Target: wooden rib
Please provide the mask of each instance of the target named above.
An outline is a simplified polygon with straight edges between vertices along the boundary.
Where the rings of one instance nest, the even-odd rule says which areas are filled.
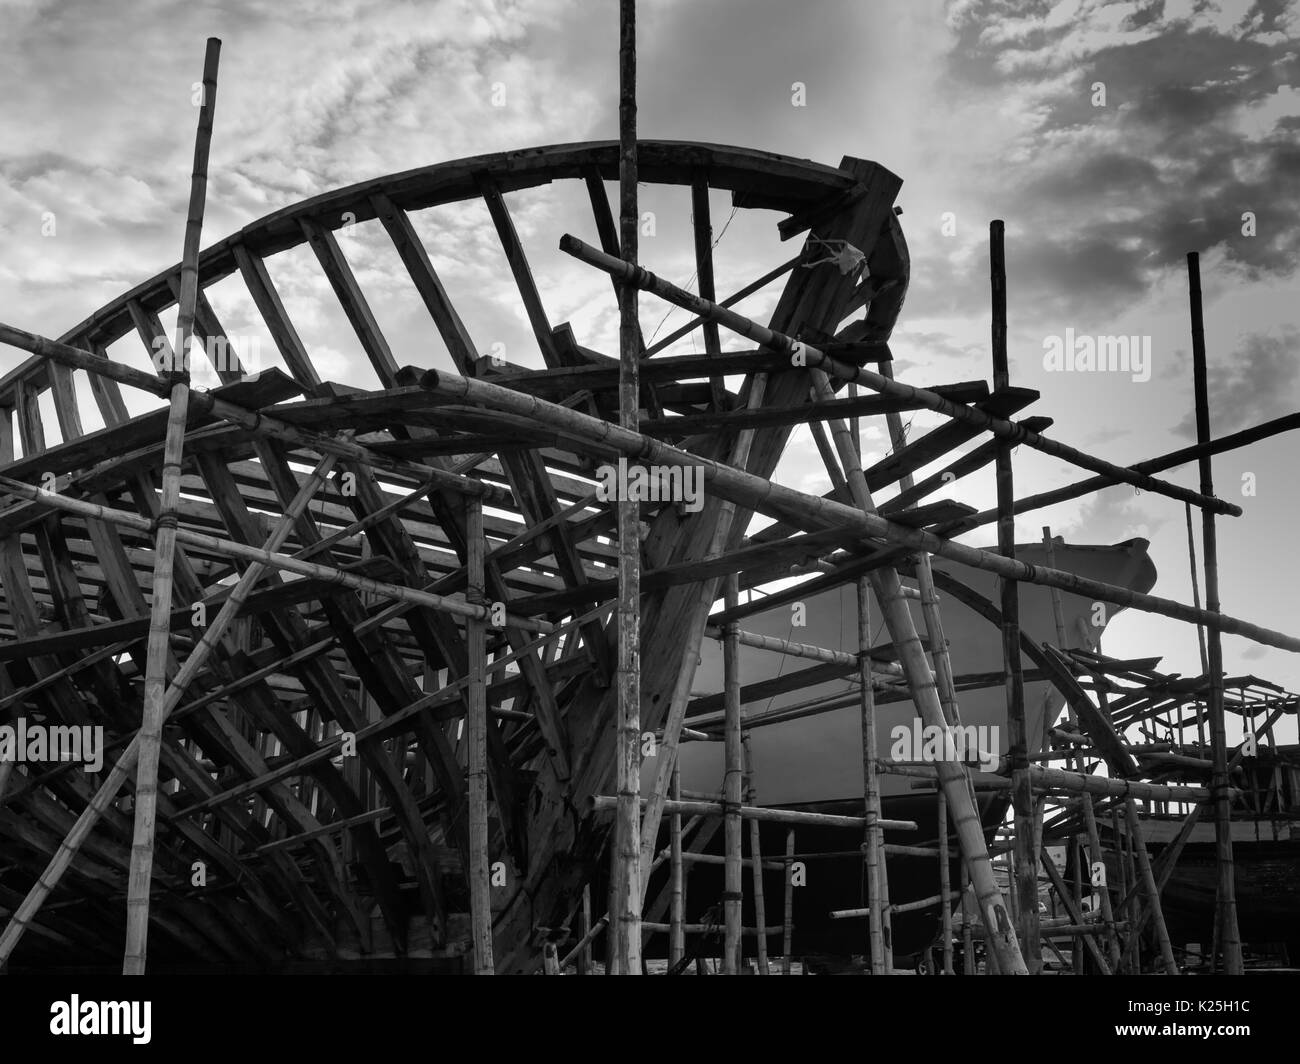
[[[483,174],[478,183],[480,193],[488,209],[497,232],[508,264],[513,276],[544,362],[549,367],[558,367],[561,363],[542,301],[512,219],[499,187],[492,177]]]

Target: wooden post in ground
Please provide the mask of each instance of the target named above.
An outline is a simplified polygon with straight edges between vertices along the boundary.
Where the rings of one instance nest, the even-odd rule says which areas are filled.
[[[871,671],[870,588],[866,577],[857,580],[858,653],[864,786],[864,816],[867,823],[864,840],[864,851],[869,909],[868,924],[869,966],[872,975],[888,974],[884,933],[884,893],[881,870],[884,859],[882,833],[878,824],[881,808],[874,694]]]
[[[139,975],[145,972],[156,822],[157,790],[167,663],[169,655],[175,537],[179,505],[183,441],[185,435],[189,390],[188,358],[198,293],[198,262],[206,194],[208,158],[212,134],[220,44],[218,38],[209,38],[207,43],[182,262],[176,350],[170,351],[170,363],[163,377],[170,385],[170,402],[164,447],[160,505],[154,551],[151,615],[147,644],[144,702],[135,793],[134,826],[127,899],[127,927],[123,974]]]
[[[941,789],[937,792],[941,911],[941,933],[943,941],[942,962],[942,975],[953,975],[952,914],[952,900],[950,878],[947,803],[945,793]]]
[[[469,879],[474,972],[478,975],[494,975],[488,820],[488,778],[487,763],[488,729],[486,683],[486,624],[485,620],[467,619],[466,624],[466,648],[469,672],[466,727],[470,865]],[[483,606],[486,600],[485,547],[482,501],[471,497],[466,506],[467,601]]]
[[[1018,939],[990,866],[982,828],[965,766],[942,758],[936,765],[939,782],[947,793],[962,849],[971,867],[990,949],[1001,955],[1003,970],[1010,974],[1027,974]],[[881,610],[923,725],[943,729],[947,726],[928,657],[920,641],[896,571],[888,566],[873,570],[867,578]],[[874,516],[877,511],[845,422],[837,419],[828,422],[855,506],[865,515]],[[834,398],[827,375],[819,368],[809,368],[815,398],[826,402]]]
[[[591,894],[590,885],[583,887],[581,908],[580,941],[584,943],[576,958],[577,975],[589,975],[592,971],[592,952],[590,942],[588,938],[592,930],[592,917]]]
[[[740,811],[742,802],[741,684],[739,672],[739,643],[736,623],[726,624],[724,645],[725,765],[723,800],[725,810],[724,831],[724,937],[723,974],[738,974],[742,941],[742,821]],[[734,610],[738,605],[738,578],[733,572],[724,579],[726,610]]]
[[[640,828],[640,505],[633,499],[621,499],[616,503],[618,548],[618,601],[617,720],[616,789],[619,801],[615,827],[614,889],[615,947],[612,958],[618,974],[639,974],[641,970],[640,912],[642,907]],[[635,0],[620,0],[619,124],[620,232],[621,253],[627,262],[637,262],[639,221],[637,188]],[[633,432],[639,429],[639,366],[638,289],[626,283],[620,287],[619,426]]]
[[[670,943],[669,962],[671,967],[680,962],[685,953],[684,913],[684,877],[682,841],[682,820],[680,812],[670,814],[670,868],[671,884],[670,907]],[[677,802],[681,800],[680,765],[674,765],[672,776],[672,799]]]
[[[770,975],[767,949],[766,926],[766,913],[759,822],[751,818],[749,825],[750,854],[753,886],[756,935],[756,951],[759,975]],[[743,732],[742,737],[744,764],[744,801],[751,805],[756,804],[756,793],[751,745],[748,732]]]
[[[786,858],[784,866],[783,962],[784,975],[790,975],[792,971],[793,903],[793,856],[795,852],[795,829],[792,825],[786,832]]]
[[[1130,799],[1124,803],[1128,830],[1136,853],[1138,869],[1140,875],[1166,974],[1171,975],[1180,975],[1163,915],[1159,889],[1154,877],[1145,841],[1142,836],[1135,802]],[[1136,924],[1131,930],[1135,937],[1141,932]]]
[[[1215,807],[1217,878],[1216,903],[1224,969],[1229,975],[1243,974],[1243,961],[1236,904],[1234,862],[1231,835],[1231,803],[1227,792],[1229,785],[1225,728],[1222,641],[1220,632],[1211,626],[1207,633],[1207,653],[1209,677],[1209,701],[1208,710],[1213,768],[1212,779]],[[1198,253],[1188,253],[1197,444],[1210,441],[1210,423],[1206,355]],[[1202,534],[1205,576],[1206,609],[1212,613],[1220,612],[1216,520],[1209,510],[1202,513]],[[1213,495],[1212,458],[1205,453],[1198,459],[1201,494]]]
[[[973,946],[973,929],[974,915],[972,911],[969,871],[963,860],[961,871],[963,975],[972,976],[977,974]]]
[[[1041,967],[1037,888],[1037,853],[1033,844],[1034,797],[1030,780],[1025,716],[1023,671],[1020,644],[1018,581],[1001,581],[1002,638],[1008,713],[1008,749],[1012,766],[1012,799],[1015,831],[1014,864],[1018,899],[1017,926],[1029,974],[1037,974]],[[1003,221],[997,219],[990,224],[990,252],[991,266],[993,386],[995,393],[1010,387],[1007,348],[1006,280]],[[1000,440],[996,456],[999,553],[1008,558],[1015,558],[1014,493],[1010,443]]]

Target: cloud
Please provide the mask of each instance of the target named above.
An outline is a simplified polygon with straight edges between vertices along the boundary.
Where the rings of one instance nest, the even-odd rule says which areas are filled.
[[[1246,335],[1229,357],[1206,368],[1213,435],[1218,436],[1293,412],[1300,408],[1300,331],[1288,326],[1273,333],[1254,332]],[[1195,414],[1193,409],[1187,413],[1175,430],[1185,437],[1195,438]],[[1191,358],[1184,352],[1180,352],[1184,359]]]

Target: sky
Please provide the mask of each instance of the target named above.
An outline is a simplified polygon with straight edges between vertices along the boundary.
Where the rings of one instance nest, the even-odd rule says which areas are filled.
[[[1300,236],[1300,10],[1284,2],[929,2],[925,0],[641,0],[638,19],[639,135],[742,145],[836,165],[845,155],[876,161],[904,178],[898,201],[912,259],[911,287],[892,341],[899,379],[922,386],[989,377],[988,221],[1006,220],[1011,382],[1042,393],[1023,413],[1053,416],[1051,435],[1118,464],[1132,464],[1194,441],[1185,253],[1201,253],[1213,433],[1219,435],[1300,409],[1296,257]],[[280,208],[348,183],[472,154],[617,136],[617,5],[609,1],[138,0],[0,0],[0,321],[56,336],[113,297],[180,259],[196,112],[191,99],[208,35],[223,38],[204,245]],[[1215,459],[1216,492],[1246,512],[1218,522],[1223,611],[1284,632],[1299,633],[1295,439],[1286,434]],[[421,212],[414,221],[481,351],[500,343],[511,362],[540,365],[485,208],[470,202]],[[583,344],[616,353],[617,314],[608,282],[555,250],[561,233],[596,239],[583,189],[556,184],[507,197],[552,322],[570,321]],[[1184,511],[1180,502],[1119,487],[1019,518],[1018,541],[1039,541],[1043,524],[1074,542],[1108,543],[1145,536],[1159,573],[1155,594],[1192,601]],[[381,228],[369,222],[342,233],[343,247],[401,364],[446,365],[446,357]],[[271,258],[267,266],[323,376],[369,388],[375,381],[311,254],[299,248]],[[733,291],[794,252],[776,238],[773,212],[732,212],[728,196],[712,196],[719,292]],[[644,187],[641,263],[682,286],[694,283],[687,192]],[[1167,671],[1199,672],[1194,628],[1130,611],[1113,621],[1104,647],[1125,657],[1161,655]],[[1067,330],[1075,336],[1133,336],[1151,357],[1142,372],[1050,368],[1044,355]],[[1300,656],[1226,636],[1225,667],[1300,690]],[[208,292],[235,341],[279,364],[248,299],[230,278]],[[1017,494],[1042,491],[1082,476],[1058,460],[1019,447],[1015,454]],[[776,479],[819,494],[828,484],[806,429],[797,430]],[[951,496],[982,509],[994,503],[992,473],[958,482]],[[681,319],[647,296],[640,302],[643,331],[660,336]],[[762,320],[777,298],[773,288],[739,305]],[[879,426],[869,426],[865,443],[877,458],[890,446]],[[112,354],[142,366],[139,345],[122,340]],[[77,382],[88,427],[97,426],[86,382]],[[1194,465],[1164,475],[1195,489]],[[2,349],[0,373],[19,365],[18,352]],[[908,414],[914,435],[938,421]],[[993,541],[988,527],[967,538],[977,546]]]

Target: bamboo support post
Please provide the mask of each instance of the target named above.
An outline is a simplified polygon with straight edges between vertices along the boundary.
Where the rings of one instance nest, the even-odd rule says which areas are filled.
[[[1009,755],[1012,773],[1012,800],[1015,828],[1014,863],[1018,897],[1017,926],[1030,975],[1041,970],[1041,952],[1038,936],[1037,851],[1033,843],[1032,826],[1035,802],[1030,779],[1027,740],[1023,668],[1020,644],[1019,603],[1019,583],[1003,579],[1000,600],[1003,665],[1005,673]],[[990,222],[990,260],[992,299],[991,338],[994,394],[1010,387],[1007,347],[1007,291],[1003,221]],[[1006,558],[1015,559],[1014,495],[1011,442],[1001,439],[996,454],[996,481],[999,512],[998,529],[999,553]]]
[[[724,687],[726,719],[725,734],[725,772],[723,786],[725,815],[724,824],[724,849],[726,860],[724,871],[724,937],[723,974],[737,974],[740,966],[742,911],[742,825],[740,811],[742,806],[741,685],[739,670],[739,643],[735,636],[736,625],[730,623],[724,643]],[[734,573],[724,580],[726,609],[733,610],[738,604],[738,580]]]
[[[1243,960],[1238,924],[1231,830],[1231,807],[1228,795],[1227,748],[1224,720],[1224,694],[1222,640],[1218,629],[1207,626],[1209,693],[1208,712],[1213,763],[1212,788],[1215,794],[1215,812],[1217,879],[1216,902],[1224,967],[1228,975],[1242,974]],[[1188,253],[1188,261],[1197,444],[1206,444],[1210,439],[1210,419],[1199,257],[1198,253]],[[1202,511],[1202,539],[1205,575],[1206,608],[1212,615],[1220,612],[1216,521],[1210,511]],[[1204,453],[1198,460],[1201,493],[1213,495],[1212,459]]]
[[[642,903],[639,793],[640,785],[640,506],[633,498],[616,501],[618,552],[618,604],[617,719],[616,786],[619,802],[615,826],[615,873],[613,877],[616,921],[614,958],[617,974],[639,974],[641,945],[640,915]],[[620,235],[621,255],[634,264],[638,258],[638,235],[636,113],[636,0],[620,0],[619,127]],[[624,430],[635,431],[639,428],[639,378],[640,336],[637,318],[638,290],[631,284],[620,286],[619,424]]]
[[[872,975],[887,974],[884,934],[884,896],[881,878],[881,866],[884,860],[881,850],[882,834],[878,826],[881,810],[878,770],[878,758],[874,694],[872,684],[872,664],[869,652],[871,644],[869,583],[864,576],[857,581],[858,655],[864,788],[864,856],[869,906],[868,923],[869,964]]]
[[[167,664],[170,653],[170,626],[177,517],[179,508],[182,455],[188,409],[189,379],[188,360],[198,294],[198,262],[206,195],[208,159],[213,129],[220,39],[207,39],[202,88],[181,268],[177,326],[178,349],[172,350],[165,378],[170,386],[169,412],[165,437],[159,511],[155,544],[151,609],[135,794],[133,839],[128,882],[126,941],[123,964],[123,975],[141,975],[145,972],[156,825],[157,795]]]
[[[684,899],[684,879],[682,825],[681,812],[674,812],[670,817],[670,867],[671,885],[670,908],[670,944],[669,963],[674,966],[681,961],[685,953],[684,922],[685,918]],[[680,765],[674,765],[672,776],[672,800],[681,801]]]
[[[961,878],[962,933],[962,975],[972,976],[977,974],[973,945],[973,925],[975,921],[971,911],[973,898],[968,869],[964,861],[960,866]]]
[[[942,958],[942,975],[954,975],[953,965],[951,873],[949,853],[948,830],[947,801],[945,793],[941,790],[937,791],[941,914]]]
[[[784,863],[784,905],[782,938],[783,960],[783,970],[785,975],[790,975],[792,968],[793,926],[793,858],[795,851],[795,830],[793,826],[786,831],[786,855]]]
[[[643,813],[641,828],[642,891],[648,888],[648,866],[655,850],[663,812],[662,803],[667,790],[671,772],[677,763],[677,753],[690,695],[691,683],[699,663],[699,648],[707,628],[707,620],[718,591],[718,580],[702,581],[692,608],[684,642],[685,648],[663,724],[663,736],[656,761],[656,778]],[[736,504],[725,499],[720,507],[707,554],[709,558],[717,557],[725,551],[736,510]],[[743,469],[747,463],[754,432],[747,429],[739,433],[730,455],[731,465]],[[767,375],[761,373],[753,375],[747,408],[756,410],[762,403],[766,388]],[[736,628],[736,637],[744,641],[744,634]]]
[[[470,854],[469,881],[474,972],[478,975],[494,975],[492,916],[490,896],[490,842],[488,820],[488,729],[486,677],[486,626],[483,620],[466,621],[466,651],[468,666],[467,717],[465,731],[467,747],[467,793],[469,809],[468,833]],[[476,499],[468,499],[466,511],[466,552],[468,571],[467,602],[482,605],[486,596],[484,521],[482,503]]]
[[[754,897],[755,927],[766,928],[766,910],[763,875],[765,864],[762,859],[759,821],[751,819],[748,823],[749,828],[750,860]],[[745,772],[743,784],[745,801],[752,804],[757,800],[751,744],[748,733],[741,733]],[[759,975],[770,975],[766,936],[760,932],[756,940],[757,960]]]
[[[965,767],[944,759],[936,763],[939,782],[947,794],[964,852],[971,867],[982,911],[994,950],[1001,954],[1002,968],[1010,974],[1026,974],[1025,963],[990,866],[983,831]],[[882,610],[895,650],[906,674],[913,701],[924,724],[944,731],[947,726],[928,658],[918,636],[907,602],[901,594],[898,574],[891,566],[874,569],[867,578]],[[875,509],[860,462],[844,422],[832,419],[829,424],[855,505],[865,515],[874,515]],[[834,397],[827,377],[820,369],[812,368],[813,395],[824,401]],[[887,961],[891,946],[885,929]]]
[[[1145,840],[1142,836],[1135,802],[1131,800],[1124,803],[1128,830],[1136,852],[1138,868],[1166,975],[1180,974],[1173,952],[1163,913],[1159,888],[1154,877]],[[1140,928],[1134,924],[1134,938],[1140,932]]]

